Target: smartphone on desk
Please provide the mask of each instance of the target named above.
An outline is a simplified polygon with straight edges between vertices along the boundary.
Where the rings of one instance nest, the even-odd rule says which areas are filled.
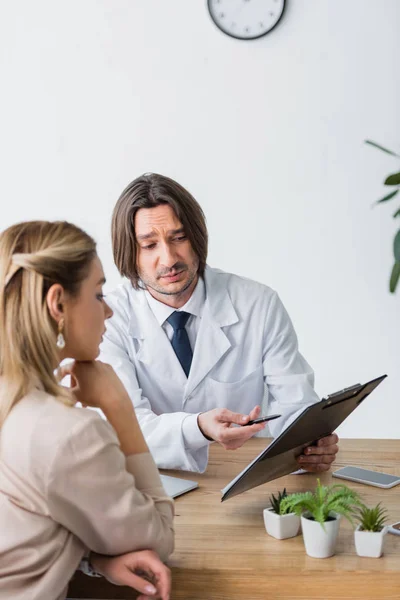
[[[347,466],[337,470],[332,473],[332,476],[343,479],[382,488],[392,488],[400,483],[400,477],[385,473],[373,471],[353,466]]]
[[[400,537],[400,522],[396,522],[388,527],[388,531],[393,534],[395,535],[399,535]]]
[[[277,414],[273,415],[267,415],[262,417],[256,418],[258,419],[251,420],[247,423],[246,423],[242,426],[248,426],[256,424],[270,421],[281,417],[281,415]]]

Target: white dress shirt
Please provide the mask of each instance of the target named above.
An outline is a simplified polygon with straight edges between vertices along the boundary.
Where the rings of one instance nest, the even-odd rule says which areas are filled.
[[[201,319],[206,299],[206,291],[203,278],[199,278],[198,282],[191,296],[184,306],[178,309],[169,306],[157,300],[146,290],[145,294],[148,303],[159,324],[165,332],[170,342],[173,336],[174,331],[172,326],[167,320],[173,312],[186,312],[191,315],[188,320],[185,326],[186,331],[187,331],[192,352],[194,352],[197,335],[200,327]]]

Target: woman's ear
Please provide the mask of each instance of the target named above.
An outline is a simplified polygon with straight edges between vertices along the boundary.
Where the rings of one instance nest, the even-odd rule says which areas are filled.
[[[65,318],[65,293],[63,287],[58,283],[52,285],[48,291],[46,297],[46,301],[49,312],[51,316],[57,324],[63,318]]]

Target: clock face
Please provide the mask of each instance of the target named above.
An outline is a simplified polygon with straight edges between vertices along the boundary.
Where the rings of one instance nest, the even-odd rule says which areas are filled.
[[[279,22],[283,14],[285,6],[285,0],[208,0],[208,8],[212,19],[220,30],[232,37],[245,40],[255,39],[263,36],[272,30]]]

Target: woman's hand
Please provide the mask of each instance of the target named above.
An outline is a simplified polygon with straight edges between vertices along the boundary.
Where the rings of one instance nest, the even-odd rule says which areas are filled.
[[[78,362],[76,361],[59,368],[59,376],[61,379],[68,375],[71,375],[71,389],[77,400],[85,406],[89,406],[99,408],[105,412],[108,407],[114,408],[114,406],[124,404],[132,406],[130,399],[121,381],[111,366],[100,361],[84,362]]]
[[[126,456],[144,453],[149,451],[138,422],[132,402],[121,381],[111,366],[99,361],[91,362],[75,362],[64,366],[59,369],[59,375],[61,379],[67,375],[71,375],[71,390],[77,400],[84,406],[100,408],[115,431],[119,440],[121,449]]]
[[[115,557],[110,557],[91,553],[90,558],[91,564],[95,571],[101,574],[108,580],[115,585],[128,586],[140,592],[137,600],[148,600],[152,599],[169,600],[171,587],[171,574],[169,569],[163,564],[158,556],[155,552],[149,550],[133,552]]]

